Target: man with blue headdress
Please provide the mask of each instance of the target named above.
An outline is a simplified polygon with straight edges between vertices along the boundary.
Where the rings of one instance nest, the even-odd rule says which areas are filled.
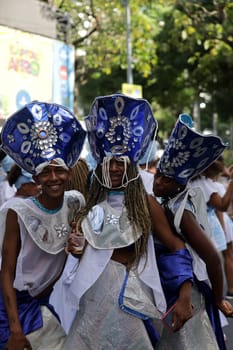
[[[158,348],[160,350],[164,350],[169,348],[182,350],[197,349],[225,349],[225,344],[219,316],[219,309],[227,316],[233,316],[233,309],[230,303],[223,299],[223,274],[220,257],[211,239],[211,235],[206,214],[206,205],[200,188],[188,188],[189,180],[198,175],[220,156],[226,146],[219,137],[212,135],[203,135],[195,131],[192,127],[192,120],[190,116],[182,113],[173,129],[163,154],[159,162],[157,171],[155,176],[153,189],[155,196],[161,197],[161,201],[174,232],[182,238],[192,258],[192,265],[194,280],[192,291],[192,302],[194,309],[193,317],[185,323],[179,331],[175,333],[164,328]],[[172,257],[161,243],[158,237],[155,242],[157,261],[168,308],[175,304],[180,286],[180,271],[185,270],[191,259],[186,255],[178,253],[176,257]]]
[[[172,252],[184,247],[183,241],[173,235],[162,209],[158,202],[151,196],[147,195],[139,172],[138,161],[143,157],[150,142],[152,134],[156,133],[157,124],[149,104],[145,99],[136,99],[120,94],[113,95],[97,97],[93,103],[89,115],[85,118],[90,148],[97,165],[92,175],[86,207],[76,215],[77,226],[76,230],[79,236],[83,235],[86,242],[75,243],[73,236],[68,239],[70,246],[76,246],[79,258],[79,264],[71,284],[67,286],[67,299],[78,310],[65,343],[65,349],[93,350],[98,349],[118,350],[131,349],[150,350],[154,348],[158,335],[151,319],[159,318],[166,309],[166,305],[155,258],[152,234],[152,227]],[[191,305],[187,300],[186,311],[191,309]],[[185,319],[181,319],[181,326]]]
[[[81,208],[85,202],[82,194],[76,191],[65,192],[65,185],[70,175],[70,168],[77,162],[82,149],[86,133],[72,112],[60,105],[35,101],[30,103],[10,117],[3,127],[1,136],[3,150],[13,158],[17,165],[32,175],[34,181],[41,186],[41,191],[37,197],[21,198],[15,197],[4,204],[0,212],[0,221],[1,225],[0,234],[1,270],[0,291],[0,349],[17,350],[25,349],[42,350],[63,349],[65,334],[52,307],[48,301],[54,284],[62,272],[66,258],[64,247],[70,227],[70,215],[73,209]]]

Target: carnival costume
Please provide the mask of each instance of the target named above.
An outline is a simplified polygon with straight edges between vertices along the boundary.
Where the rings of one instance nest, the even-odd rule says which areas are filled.
[[[226,238],[225,233],[223,229],[217,216],[215,208],[208,203],[212,194],[215,193],[219,193],[219,187],[216,182],[211,179],[204,176],[201,176],[196,179],[190,182],[189,186],[192,187],[200,187],[202,190],[207,206],[207,212],[210,228],[211,226],[211,236],[214,243],[218,251],[224,251],[226,248]]]
[[[21,246],[17,260],[14,287],[16,291],[17,304],[20,322],[24,333],[30,342],[33,349],[63,349],[65,334],[60,324],[55,311],[49,301],[50,291],[43,296],[43,292],[50,288],[59,277],[63,269],[66,258],[64,247],[70,228],[70,216],[74,210],[78,210],[86,204],[83,195],[77,191],[66,191],[64,196],[62,207],[52,210],[48,210],[41,205],[35,197],[23,198],[15,197],[11,199],[2,206],[0,212],[0,252],[2,248],[2,243],[4,238],[6,217],[9,209],[15,211],[18,217]],[[2,147],[15,161],[21,167],[32,174],[39,174],[53,159],[59,165],[67,169],[74,165],[78,159],[85,137],[85,132],[73,114],[65,107],[55,104],[43,103],[35,101],[27,105],[8,119],[5,124],[2,131]],[[1,342],[7,342],[10,334],[8,321],[0,287],[0,336]]]
[[[229,212],[223,212],[224,226],[224,231],[226,239],[227,244],[233,241],[233,222],[228,213]],[[216,181],[215,184],[216,190],[218,194],[222,197],[223,197],[226,191],[224,184],[218,181]]]
[[[176,333],[171,333],[164,327],[158,347],[159,350],[168,349],[179,349],[179,350],[207,348],[216,349],[225,349],[225,345],[218,310],[214,304],[212,292],[204,261],[200,258],[190,245],[186,241],[186,246],[192,258],[194,282],[192,290],[192,303],[194,307],[194,314],[192,318],[186,322],[182,328]],[[189,180],[201,172],[217,159],[225,147],[220,138],[213,136],[204,136],[196,132],[192,128],[192,119],[187,115],[181,115],[178,120],[173,130],[163,154],[158,165],[158,171],[165,176],[172,178],[180,185],[186,186]],[[200,187],[190,189],[186,188],[182,191],[170,197],[162,199],[162,204],[165,209],[168,218],[175,232],[179,234],[185,242],[186,240],[185,234],[181,230],[180,226],[184,210],[190,211],[194,216],[207,235],[211,238],[211,233],[206,214],[206,204]],[[155,241],[156,255],[162,283],[168,306],[174,304],[178,296],[178,292],[182,281],[175,279],[177,263],[167,252],[160,242]],[[187,261],[189,266],[189,257],[179,255],[178,263],[181,267],[180,270],[186,271],[187,267]],[[174,269],[174,274],[170,271]]]
[[[154,252],[153,239],[150,234],[147,246],[147,257],[142,256],[137,267],[128,271],[125,265],[111,259],[114,249],[119,248],[133,250],[135,241],[141,236],[141,232],[134,233],[128,218],[124,202],[124,192],[116,190],[112,191],[107,176],[103,187],[109,188],[107,198],[95,205],[81,223],[82,231],[88,243],[72,281],[68,287],[67,298],[78,310],[65,344],[65,349],[77,348],[81,350],[102,349],[138,349],[142,350],[153,349],[152,341],[147,332],[151,325],[149,320],[155,317],[160,318],[162,312],[166,311],[166,304],[161,285]],[[103,163],[103,169],[107,168],[105,161],[115,157],[129,158],[135,165],[144,154],[157,125],[148,102],[143,99],[134,99],[117,93],[117,95],[99,97],[94,101],[89,115],[86,119],[87,132],[92,155],[98,163]],[[155,329],[153,337],[157,335]],[[134,179],[126,179],[131,182]]]

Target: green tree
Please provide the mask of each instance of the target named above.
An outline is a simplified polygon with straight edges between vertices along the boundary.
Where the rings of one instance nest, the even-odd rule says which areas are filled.
[[[219,117],[219,125],[223,134],[232,117],[233,81],[233,2],[224,0],[178,0],[174,1],[164,0],[147,0],[143,2],[139,0],[130,1],[131,17],[131,34],[133,58],[132,66],[135,84],[143,85],[143,95],[151,102],[161,129],[169,132],[176,119],[178,114],[182,111],[192,114],[194,105],[199,103],[203,96],[207,96],[206,107],[201,116],[201,128],[212,128],[213,113],[217,113]],[[120,0],[86,0],[80,1],[64,0],[44,1],[57,8],[61,17],[66,18],[67,14],[69,21],[65,25],[60,23],[60,40],[68,40],[76,49],[76,59],[75,63],[76,73],[76,96],[77,106],[82,106],[84,115],[88,112],[89,107],[95,96],[103,94],[113,93],[121,89],[121,84],[126,81],[126,31],[125,8]]]
[[[192,106],[195,100],[199,99],[200,93],[209,97],[207,107],[205,110],[205,118],[202,119],[202,129],[205,127],[212,127],[212,121],[213,113],[218,113],[220,121],[230,121],[232,117],[233,81],[233,1],[184,1],[180,0],[175,2],[175,4],[173,8],[164,13],[164,25],[162,29],[155,39],[159,43],[157,51],[157,64],[154,68],[154,73],[156,80],[151,86],[155,92],[159,103],[163,107],[169,106],[175,111],[180,108],[184,109],[186,108],[192,112]],[[162,90],[163,94],[158,92]]]

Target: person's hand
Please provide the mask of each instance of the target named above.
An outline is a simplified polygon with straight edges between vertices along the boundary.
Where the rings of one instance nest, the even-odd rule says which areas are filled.
[[[226,317],[233,317],[233,307],[230,302],[224,299],[218,304],[217,305],[217,306],[223,313]]]
[[[192,305],[189,300],[179,299],[178,299],[173,310],[172,324],[172,328],[174,332],[176,332],[180,330],[187,320],[189,320],[193,315],[193,311],[194,309]]]
[[[65,249],[67,253],[70,253],[74,255],[82,255],[84,250],[85,244],[85,239],[83,233],[77,229],[77,227],[76,223],[73,222],[71,225],[71,229],[72,228],[67,240]]]
[[[7,344],[5,348],[7,350],[32,350],[31,344],[30,343],[26,337],[23,333],[17,333],[15,334],[11,334],[8,340]]]

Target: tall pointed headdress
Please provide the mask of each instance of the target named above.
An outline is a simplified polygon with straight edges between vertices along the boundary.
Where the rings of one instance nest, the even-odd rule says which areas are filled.
[[[150,105],[146,99],[137,99],[121,94],[113,94],[115,95],[101,96],[96,98],[93,103],[89,114],[85,119],[89,143],[91,152],[97,163],[101,163],[104,157],[109,156],[115,157],[128,156],[132,163],[137,163],[139,159],[143,156],[151,139],[151,137],[157,128],[157,123],[153,115]]]
[[[158,165],[158,170],[164,175],[174,179],[178,184],[184,185],[192,178],[196,176],[206,169],[207,167],[217,159],[224,150],[226,146],[219,137],[212,135],[203,135],[192,129],[193,124],[190,116],[185,114],[181,114],[170,136],[166,147]]]
[[[25,106],[8,118],[4,125],[1,133],[2,149],[22,168],[32,174],[36,174],[43,164],[48,165],[52,160],[57,159],[68,168],[74,166],[80,155],[86,135],[85,131],[75,116],[70,110],[63,106],[56,104],[33,101]]]

